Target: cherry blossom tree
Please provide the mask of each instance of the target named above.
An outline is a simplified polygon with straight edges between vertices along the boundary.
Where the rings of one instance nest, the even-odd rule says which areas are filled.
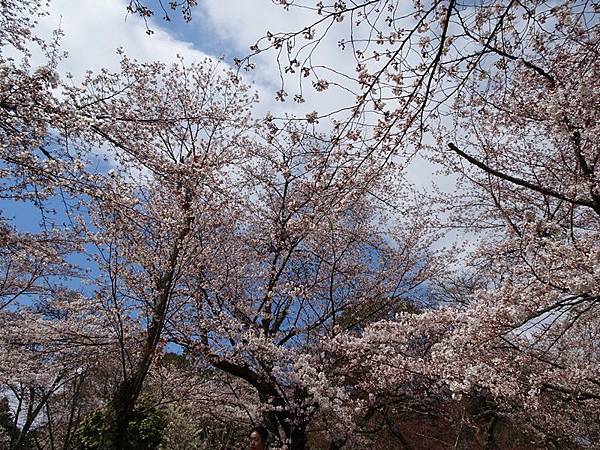
[[[30,202],[40,210],[44,231],[32,236],[14,233],[7,224],[3,236],[3,264],[6,274],[2,295],[3,315],[3,384],[28,411],[24,420],[17,411],[13,419],[20,432],[10,443],[15,449],[23,446],[41,412],[46,412],[50,436],[50,397],[64,394],[67,381],[77,384],[80,371],[89,371],[85,359],[115,358],[120,361],[108,407],[105,444],[112,448],[127,448],[127,428],[159,345],[174,289],[183,261],[190,261],[199,249],[186,247],[186,238],[200,227],[219,227],[218,215],[209,223],[194,224],[194,212],[205,211],[204,218],[228,200],[218,184],[227,178],[226,168],[245,156],[243,135],[251,126],[247,108],[254,100],[244,85],[209,61],[196,65],[141,64],[123,57],[121,73],[90,75],[81,86],[62,84],[54,71],[56,43],[50,47],[26,30],[31,23],[29,16],[41,13],[40,3],[6,5],[6,42],[22,59],[2,58],[4,100],[2,104],[3,193],[13,201]],[[75,275],[63,258],[76,251],[87,254],[88,271],[78,293],[66,290],[64,277]],[[28,45],[35,44],[48,51],[49,66],[33,70],[29,64]],[[70,226],[61,228],[55,219],[46,221],[56,194],[61,196]],[[71,413],[65,445],[69,445],[73,422]],[[65,350],[77,349],[77,362]],[[25,358],[24,348],[32,349],[30,357]],[[110,172],[103,168],[107,164],[115,166]],[[51,352],[55,364],[46,359]]]
[[[598,332],[597,293],[598,187],[597,108],[593,107],[598,101],[596,50],[598,41],[598,23],[593,10],[585,11],[567,3],[556,7],[553,20],[556,38],[546,40],[547,31],[532,29],[530,37],[541,44],[516,60],[495,50],[499,57],[496,63],[503,70],[492,74],[485,86],[473,82],[470,93],[455,105],[455,143],[449,144],[450,150],[471,166],[459,171],[473,187],[472,195],[461,204],[489,230],[504,227],[504,233],[494,233],[493,256],[482,248],[476,258],[485,261],[485,274],[493,283],[478,294],[477,313],[469,310],[469,323],[496,323],[487,339],[485,355],[499,357],[506,365],[495,362],[513,386],[495,397],[506,396],[526,410],[520,420],[553,439],[556,445],[586,445],[597,438],[598,424],[588,412],[597,408],[597,377],[598,363],[595,350],[587,348],[588,337]],[[446,127],[441,133],[451,136]],[[514,401],[518,395],[525,400]],[[458,329],[466,336],[471,333]],[[457,159],[452,164],[456,171]]]
[[[459,69],[472,48],[464,43],[460,57],[450,48],[444,55],[455,60],[444,69],[445,83],[454,79],[461,95],[447,98],[447,118],[436,120],[435,111],[427,117],[436,145],[429,145],[425,155],[459,179],[456,195],[441,194],[430,198],[441,206],[446,224],[478,233],[479,249],[465,259],[471,268],[453,280],[443,280],[440,299],[452,301],[445,307],[371,326],[362,336],[340,343],[352,365],[345,373],[354,373],[368,361],[378,360],[361,384],[365,392],[397,392],[398,383],[403,384],[402,396],[421,396],[425,385],[428,393],[442,399],[483,396],[491,401],[493,417],[509,418],[533,436],[555,446],[590,446],[597,438],[599,425],[593,412],[598,408],[597,349],[588,346],[598,330],[597,255],[598,230],[597,107],[597,54],[598,36],[597,5],[568,2],[549,5],[532,2],[530,6],[521,3],[487,9],[485,15],[473,7],[482,24],[462,29],[461,39],[472,39],[481,53],[466,72]],[[438,98],[432,93],[429,102],[440,112]],[[464,14],[459,8],[449,10],[459,19]],[[486,432],[492,440],[495,418]],[[500,22],[488,22],[498,14]],[[515,12],[520,8],[527,9],[522,15]]]
[[[258,55],[275,49],[284,82],[276,97],[284,101],[290,92],[299,103],[307,87],[319,91],[343,88],[355,100],[337,111],[316,111],[305,117],[253,119],[251,108],[257,99],[236,73],[215,62],[141,63],[122,54],[120,71],[90,73],[81,84],[58,78],[59,39],[47,44],[30,32],[33,19],[44,7],[38,1],[7,2],[0,19],[0,66],[0,190],[3,200],[29,205],[41,217],[38,229],[23,231],[6,213],[0,217],[0,383],[11,413],[0,416],[11,448],[75,446],[80,421],[89,412],[103,420],[99,438],[105,448],[131,448],[129,427],[144,411],[159,407],[173,418],[165,442],[176,448],[174,423],[186,427],[185,417],[205,431],[202,439],[227,445],[217,431],[242,435],[244,427],[265,422],[277,446],[304,450],[319,439],[331,448],[364,448],[378,441],[372,426],[380,421],[404,448],[413,444],[401,425],[411,412],[440,415],[455,441],[498,446],[498,424],[520,428],[523,442],[556,447],[591,447],[598,439],[598,314],[600,193],[598,183],[598,6],[597,2],[489,1],[465,4],[455,0],[411,3],[379,0],[348,4],[342,1],[312,5],[316,20],[298,30],[266,33],[239,66],[251,69]],[[436,165],[456,182],[455,192],[418,192],[405,181],[415,155]],[[319,48],[334,32],[349,31],[339,44],[356,64],[354,73],[316,64]],[[437,239],[447,230],[466,229],[473,248],[440,249]],[[30,67],[29,48],[38,45],[47,59],[43,68]],[[129,10],[147,17],[151,10],[142,2],[129,2]],[[280,2],[291,11],[306,2]],[[298,77],[298,87],[290,90],[290,77]],[[184,15],[196,3],[184,2]]]
[[[244,135],[253,126],[247,110],[254,101],[247,88],[212,61],[186,66],[183,61],[170,67],[160,63],[142,64],[123,56],[120,73],[103,72],[86,80],[81,88],[72,88],[68,93],[72,107],[88,120],[87,127],[74,131],[74,141],[111,149],[114,168],[107,173],[101,192],[96,192],[88,207],[90,216],[89,239],[97,248],[95,259],[100,271],[95,294],[103,303],[105,312],[112,321],[112,331],[120,350],[121,380],[110,403],[106,443],[117,448],[127,447],[127,427],[162,339],[165,323],[188,294],[179,285],[190,264],[211,252],[211,240],[228,221],[230,197],[227,182],[234,175],[227,172],[248,156],[249,144]]]
[[[76,156],[58,145],[52,131],[61,122],[68,122],[72,118],[61,109],[60,101],[53,93],[59,82],[54,68],[61,57],[56,40],[47,44],[31,32],[43,8],[42,2],[3,2],[0,18],[0,145],[1,174],[3,210],[0,220],[2,283],[0,289],[0,351],[2,362],[0,387],[2,396],[9,406],[15,405],[5,424],[9,431],[8,448],[32,448],[34,431],[44,414],[50,415],[49,400],[77,377],[78,368],[85,367],[80,352],[63,344],[70,334],[79,334],[81,326],[70,319],[85,316],[80,294],[68,289],[66,280],[76,278],[81,271],[66,259],[80,248],[82,240],[75,229],[67,229],[59,225],[56,214],[47,202],[52,196],[85,183],[87,177],[80,177],[82,167],[75,163]],[[19,204],[29,205],[40,218],[40,224],[24,230],[13,222],[11,207]],[[37,68],[31,67],[30,53],[35,46],[46,56],[46,64]]]
[[[222,219],[218,245],[208,258],[197,259],[182,281],[186,283],[190,298],[169,326],[170,338],[185,348],[190,357],[198,356],[208,364],[243,381],[256,392],[263,417],[277,437],[291,448],[304,448],[313,417],[320,414],[334,413],[347,423],[336,398],[344,393],[330,387],[326,379],[315,378],[324,365],[324,344],[344,329],[356,329],[377,318],[392,314],[419,296],[419,288],[436,266],[423,263],[430,257],[422,226],[389,228],[385,226],[384,209],[376,206],[383,176],[376,161],[371,163],[341,150],[330,152],[302,128],[291,125],[289,129],[268,132],[264,141],[257,140],[254,158],[239,176],[240,186],[234,211],[227,212],[228,222]]]

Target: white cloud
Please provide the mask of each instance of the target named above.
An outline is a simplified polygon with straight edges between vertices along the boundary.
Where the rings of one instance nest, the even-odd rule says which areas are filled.
[[[188,61],[198,61],[211,56],[201,49],[202,39],[198,39],[195,45],[175,38],[165,30],[160,21],[151,23],[153,34],[148,36],[146,25],[141,18],[126,12],[127,5],[124,0],[51,0],[50,14],[42,19],[38,27],[38,34],[48,38],[59,26],[64,34],[60,46],[70,54],[60,67],[62,73],[70,72],[79,80],[88,69],[95,71],[105,67],[111,70],[118,70],[120,58],[116,53],[116,48],[123,47],[127,55],[142,61],[174,61],[179,53]],[[188,26],[198,29],[209,29],[230,46],[229,55],[245,55],[250,52],[249,47],[268,31],[273,33],[301,29],[318,18],[314,11],[296,8],[286,11],[282,6],[266,0],[245,0],[236,2],[234,7],[223,7],[222,0],[204,0],[194,12],[194,19]],[[315,110],[321,113],[333,111],[354,104],[354,95],[333,87],[324,92],[316,92],[312,86],[313,76],[307,78],[304,87],[305,104],[295,103],[291,97],[297,90],[298,74],[287,75],[286,82],[290,95],[285,103],[276,102],[274,98],[280,84],[280,77],[275,50],[258,55],[256,69],[242,74],[247,81],[254,82],[262,100],[256,109],[257,115],[262,115],[269,111],[278,116],[286,114],[302,116]],[[350,49],[339,49],[338,41],[348,35],[350,24],[347,16],[343,22],[334,24],[327,37],[321,42],[312,62],[312,66],[329,66],[351,74],[356,63]],[[434,167],[422,160],[418,160],[409,170],[409,180],[417,185],[429,185]],[[320,128],[327,129],[328,121],[321,121]],[[331,75],[321,70],[322,76],[332,79]],[[211,37],[198,31],[206,40]]]
[[[314,11],[294,7],[287,11],[281,6],[265,0],[245,0],[236,2],[235,8],[223,8],[223,1],[207,0],[200,3],[198,13],[192,22],[207,21],[211,23],[211,28],[224,41],[230,43],[232,55],[244,57],[251,52],[249,47],[268,31],[272,33],[302,30],[306,26],[319,18]],[[263,102],[261,110],[270,110],[279,116],[288,113],[302,116],[315,110],[319,112],[329,112],[352,104],[355,99],[353,95],[343,90],[332,87],[324,92],[316,92],[312,85],[320,76],[331,81],[338,77],[323,69],[317,69],[316,73],[303,80],[303,96],[306,102],[301,104],[293,102],[293,95],[299,93],[298,84],[301,77],[298,73],[285,75],[286,90],[289,94],[284,104],[274,102],[275,92],[281,88],[280,72],[277,62],[277,50],[271,50],[255,56],[256,69],[245,75],[254,80],[259,88]],[[349,23],[341,22],[332,28],[313,55],[312,65],[335,67],[346,73],[353,73],[356,64],[350,50],[341,50],[337,42],[348,33]],[[299,36],[297,41],[298,47],[310,43]],[[281,53],[282,61],[287,61],[285,50]],[[265,47],[266,41],[260,47]]]
[[[195,27],[209,27],[222,41],[230,44],[232,56],[245,56],[251,53],[250,46],[268,31],[272,33],[302,30],[307,25],[320,18],[314,11],[293,7],[288,12],[280,5],[268,0],[240,0],[235,3],[235,7],[225,8],[222,0],[205,0],[200,3],[190,26]],[[272,111],[280,117],[285,112],[302,116],[314,110],[320,113],[335,111],[341,108],[353,105],[356,100],[354,96],[335,87],[319,93],[314,90],[310,81],[304,85],[306,103],[299,105],[292,100],[299,76],[297,72],[284,78],[290,95],[284,104],[274,101],[275,92],[280,88],[280,72],[277,63],[277,51],[272,50],[258,55],[255,60],[256,68],[246,74],[256,81],[261,97],[260,112]],[[353,74],[357,63],[349,46],[343,51],[337,43],[344,37],[347,41],[350,34],[350,17],[346,16],[341,23],[337,23],[328,31],[329,35],[319,45],[319,49],[313,56],[312,65],[333,67],[342,73]],[[456,177],[439,172],[441,167],[419,154],[413,157],[405,167],[403,176],[407,182],[422,192],[432,192],[435,186],[443,193],[450,194],[456,190]],[[439,248],[460,242],[466,253],[474,241],[473,236],[462,233],[452,232],[436,243],[433,248]],[[373,38],[366,35],[369,31],[368,26],[354,27],[353,31],[356,42]],[[321,70],[322,76],[352,86],[352,82]],[[407,1],[399,15],[406,15],[408,21],[413,20],[410,15],[412,4]],[[320,125],[320,129],[326,130],[329,123],[325,119]],[[409,57],[415,66],[418,62],[412,52]],[[435,145],[430,136],[426,136],[425,143]],[[297,44],[308,43],[300,37]],[[285,48],[281,54],[285,58]]]
[[[186,60],[201,60],[208,55],[194,48],[192,44],[175,39],[159,26],[152,24],[153,35],[146,34],[146,27],[143,20],[136,15],[126,14],[126,3],[121,0],[52,0],[50,6],[49,15],[41,19],[37,32],[44,37],[49,37],[55,29],[60,28],[64,34],[61,43],[61,48],[67,51],[69,55],[59,68],[62,73],[70,72],[77,78],[81,77],[87,69],[96,71],[104,67],[114,70],[118,68],[120,58],[116,53],[117,48],[122,47],[128,56],[144,61],[159,60],[165,62],[175,61],[177,54],[184,56]]]

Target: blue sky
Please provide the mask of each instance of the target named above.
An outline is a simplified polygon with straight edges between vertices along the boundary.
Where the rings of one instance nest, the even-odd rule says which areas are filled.
[[[206,20],[201,10],[196,9],[193,14],[193,22],[186,22],[179,11],[170,12],[170,21],[160,20],[161,15],[157,12],[151,22],[151,26],[157,26],[163,29],[176,39],[180,41],[190,42],[194,47],[203,51],[211,55],[219,56],[223,55],[227,57],[228,62],[231,62],[235,52],[234,45],[224,37],[220,35],[211,21]]]

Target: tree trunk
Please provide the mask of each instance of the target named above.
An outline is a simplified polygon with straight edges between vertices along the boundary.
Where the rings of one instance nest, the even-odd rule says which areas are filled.
[[[171,249],[166,270],[156,282],[156,297],[154,301],[154,314],[147,330],[146,341],[141,355],[129,377],[125,378],[119,386],[112,400],[110,409],[107,419],[107,426],[103,438],[103,449],[108,450],[130,450],[128,431],[129,424],[132,420],[136,403],[142,391],[144,381],[152,363],[161,335],[166,317],[173,281],[182,243],[190,231],[193,218],[188,216],[184,226],[179,233]],[[183,208],[187,211],[189,205],[189,198]]]
[[[278,427],[283,433],[283,437],[284,443],[287,443],[289,450],[305,450],[307,445],[306,429],[307,425],[305,419],[298,425],[298,418],[293,416],[286,409],[287,406],[286,401],[279,393],[276,386],[269,379],[260,376],[246,365],[240,365],[228,361],[215,358],[212,362],[215,367],[229,374],[237,377],[246,381],[257,390],[262,403],[282,408],[279,412],[271,411],[266,414],[265,420],[265,424],[271,433],[276,434]]]
[[[306,424],[299,425],[301,426],[296,425],[291,427],[290,433],[288,438],[289,446],[289,450],[305,450],[307,445],[306,430]]]
[[[128,428],[132,417],[135,404],[137,397],[133,391],[130,383],[126,381],[121,384],[113,398],[111,405],[106,418],[106,429],[103,438],[103,448],[107,450],[129,450],[129,445]]]

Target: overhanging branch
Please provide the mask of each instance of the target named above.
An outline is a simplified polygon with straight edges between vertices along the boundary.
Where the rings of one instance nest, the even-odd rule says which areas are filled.
[[[451,150],[485,172],[493,176],[539,193],[569,202],[574,204],[591,208],[598,214],[600,215],[600,210],[594,202],[588,200],[573,198],[567,196],[561,193],[548,188],[537,185],[525,180],[504,173],[490,167],[486,164],[471,156],[461,150],[453,143],[449,143],[448,146]]]

